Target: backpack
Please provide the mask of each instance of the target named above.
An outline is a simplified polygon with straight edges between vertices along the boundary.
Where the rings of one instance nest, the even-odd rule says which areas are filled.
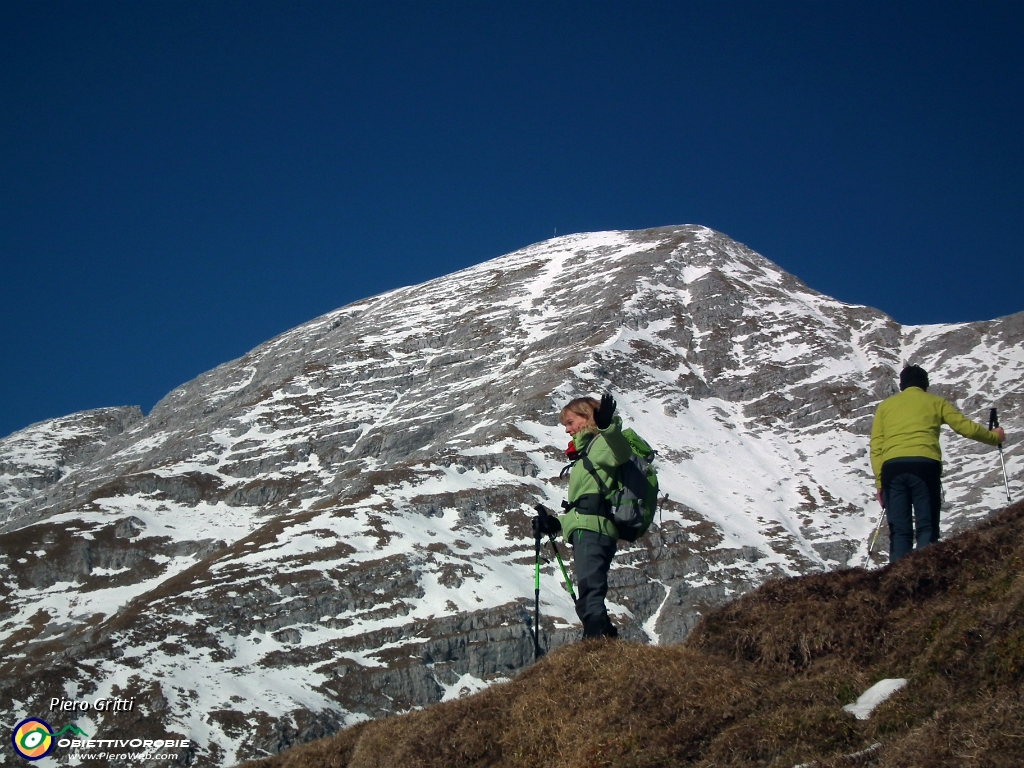
[[[614,522],[620,538],[629,542],[634,542],[647,531],[657,510],[659,487],[657,475],[653,465],[656,452],[633,429],[623,429],[622,434],[630,445],[633,454],[629,460],[617,468],[614,479],[616,484],[611,488],[606,487],[585,453],[580,457],[585,469],[594,477],[607,504],[606,516]]]

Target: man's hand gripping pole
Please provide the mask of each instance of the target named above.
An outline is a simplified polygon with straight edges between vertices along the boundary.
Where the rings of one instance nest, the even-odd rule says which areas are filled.
[[[1002,447],[1002,443],[999,443],[998,447],[1000,458],[1004,482],[1004,488],[1006,495],[1008,504],[1011,502],[1003,452]],[[990,432],[999,427],[997,413],[997,409],[993,407],[990,411],[989,425],[988,428]]]

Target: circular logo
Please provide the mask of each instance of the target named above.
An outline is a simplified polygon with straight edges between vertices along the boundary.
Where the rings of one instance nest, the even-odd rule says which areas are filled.
[[[28,760],[37,760],[47,756],[54,746],[54,733],[49,724],[39,718],[30,718],[20,722],[12,732],[11,739],[15,751],[22,757]]]

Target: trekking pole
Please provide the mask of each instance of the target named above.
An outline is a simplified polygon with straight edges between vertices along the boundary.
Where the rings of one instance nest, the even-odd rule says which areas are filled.
[[[561,557],[553,535],[549,534],[549,541],[563,577],[563,586],[569,592],[570,596],[575,604],[576,598],[567,570]],[[538,504],[534,508],[542,518],[547,517],[552,512],[542,505]]]
[[[998,447],[1004,482],[1004,488],[1008,504],[1011,503],[1011,499],[1008,487],[1008,483],[1002,446],[1002,443],[999,443]],[[997,408],[990,408],[989,431],[992,431],[999,426],[997,415]]]
[[[570,595],[570,596],[574,603],[576,602],[576,597],[570,579],[555,542],[554,537],[549,535],[549,540],[562,574],[563,578],[563,585]]]
[[[865,561],[865,567],[870,561],[871,555],[880,530],[882,521],[886,515],[886,509],[883,507],[877,523],[875,527],[869,543],[869,547]]]
[[[539,659],[541,655],[541,650],[539,642],[539,605],[540,583],[540,558],[541,536],[539,532],[535,535],[535,606],[534,629],[535,661]]]

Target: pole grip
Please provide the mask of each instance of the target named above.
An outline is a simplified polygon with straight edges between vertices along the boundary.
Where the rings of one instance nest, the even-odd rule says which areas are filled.
[[[999,426],[997,414],[997,409],[994,407],[990,409],[989,420],[989,424],[988,428],[990,432]]]

